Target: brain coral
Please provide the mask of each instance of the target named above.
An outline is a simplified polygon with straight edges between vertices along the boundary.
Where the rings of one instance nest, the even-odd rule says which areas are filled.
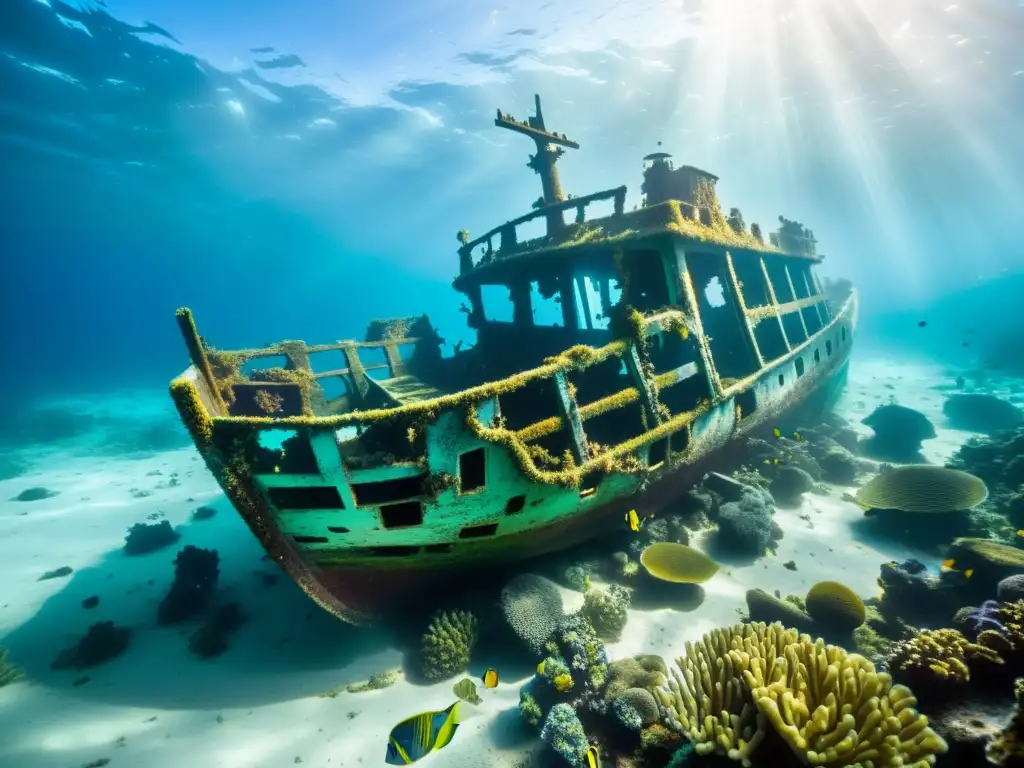
[[[472,651],[477,639],[477,620],[473,614],[465,611],[442,612],[435,615],[421,641],[421,660],[423,676],[430,680],[439,680],[453,676],[467,669]]]
[[[644,688],[629,688],[617,697],[615,701],[627,701],[640,715],[643,725],[649,725],[659,720],[660,712],[659,707],[652,693]]]
[[[864,603],[857,594],[841,583],[830,581],[823,581],[814,585],[807,594],[805,602],[807,613],[817,622],[843,632],[851,632],[864,623],[866,616]]]
[[[564,617],[562,597],[555,583],[543,577],[533,574],[519,574],[511,579],[505,586],[501,593],[500,602],[505,619],[512,630],[529,648],[536,656],[543,654],[545,641],[550,637]]]
[[[719,569],[719,565],[701,552],[686,545],[670,542],[662,542],[653,544],[644,549],[640,557],[641,563],[648,572],[656,578],[666,581],[678,583],[702,583],[708,581]]]

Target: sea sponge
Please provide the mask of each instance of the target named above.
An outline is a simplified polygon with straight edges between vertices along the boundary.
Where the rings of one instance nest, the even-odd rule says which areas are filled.
[[[808,472],[795,466],[785,465],[778,468],[769,489],[776,503],[784,507],[796,507],[800,506],[803,494],[813,489],[815,485],[814,479]]]
[[[541,732],[541,739],[550,745],[570,766],[577,766],[582,762],[586,751],[589,745],[582,724],[572,707],[565,703],[560,703],[553,706],[545,719]]]
[[[813,620],[806,612],[789,600],[777,598],[761,589],[747,590],[746,597],[750,621],[769,623],[778,622],[787,627],[803,631],[813,631]]]
[[[643,725],[649,725],[659,720],[660,714],[659,706],[653,694],[645,688],[630,688],[625,691],[615,698],[614,702],[625,701],[638,713]]]
[[[805,764],[829,766],[875,766],[879,768],[922,768],[934,764],[935,755],[947,752],[947,745],[941,737],[928,727],[928,719],[915,711],[916,701],[909,688],[893,684],[888,674],[876,672],[872,663],[863,657],[803,635],[795,642],[789,643],[774,664],[753,663],[743,670],[743,678],[759,711]]]
[[[513,577],[505,586],[501,593],[500,604],[505,618],[512,631],[525,643],[532,653],[538,656],[543,655],[545,643],[565,617],[562,598],[557,585],[548,579],[538,575],[526,573]]]
[[[478,636],[478,623],[476,617],[468,611],[441,611],[434,616],[421,640],[420,656],[422,673],[427,680],[441,680],[459,674],[468,668],[472,651]]]
[[[823,581],[812,586],[806,597],[805,603],[807,612],[814,620],[839,632],[851,632],[864,623],[866,616],[864,603],[857,594],[843,584],[832,581]]]
[[[1004,663],[998,653],[982,645],[970,642],[963,634],[953,629],[925,630],[914,637],[895,644],[890,653],[887,664],[893,678],[898,682],[912,686],[922,694],[941,700],[953,694],[970,680],[969,664],[979,661],[997,664]]]
[[[987,486],[980,478],[964,471],[931,465],[909,465],[890,469],[877,475],[855,493],[855,501],[865,509],[892,510],[920,513],[938,513],[971,509],[984,501],[988,496]]]
[[[653,544],[644,549],[640,558],[642,566],[655,578],[676,583],[702,583],[708,581],[719,569],[719,565],[701,552],[686,545],[670,542],[662,542]]]
[[[718,525],[717,542],[723,549],[740,554],[759,556],[764,554],[766,549],[774,549],[776,541],[782,537],[782,530],[773,519],[774,502],[771,494],[761,489],[743,485],[739,500],[722,504],[718,511],[717,521]]]
[[[586,592],[581,613],[593,626],[599,638],[609,641],[618,641],[628,619],[627,609],[630,602],[630,592],[622,587],[613,584],[608,591],[597,589],[591,589]]]
[[[696,643],[686,643],[686,654],[677,660],[677,668],[672,668],[667,686],[655,691],[669,726],[687,736],[694,744],[698,755],[719,754],[740,762],[747,768],[752,765],[750,757],[765,736],[765,718],[757,713],[740,673],[752,665],[766,668],[769,673],[785,647],[800,637],[795,630],[787,630],[778,624],[749,623],[711,631]]]

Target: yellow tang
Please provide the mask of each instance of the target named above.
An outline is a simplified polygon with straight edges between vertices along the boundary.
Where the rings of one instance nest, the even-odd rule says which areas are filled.
[[[431,711],[412,716],[398,723],[391,731],[388,741],[385,762],[389,765],[410,765],[433,751],[441,749],[451,741],[459,724],[459,701],[442,711]]]
[[[537,674],[543,676],[545,671],[546,660],[540,662],[537,666],[536,670]]]
[[[597,746],[590,745],[585,754],[585,762],[586,768],[600,768],[601,763]]]
[[[946,571],[953,570],[955,565],[955,559],[948,559],[943,561],[941,565],[941,570]]]
[[[970,579],[974,572],[974,569],[966,569],[963,573],[965,579]]]
[[[641,521],[637,514],[635,509],[631,509],[625,516],[625,520],[632,531],[636,532],[640,531]]]
[[[776,427],[777,428],[773,428],[773,436],[776,438],[781,438],[782,434],[780,429]]]
[[[1024,537],[1024,529],[1018,529],[1015,534],[1019,537]]]
[[[481,678],[485,688],[490,689],[497,687],[499,680],[498,672],[494,668],[489,668],[484,673]]]

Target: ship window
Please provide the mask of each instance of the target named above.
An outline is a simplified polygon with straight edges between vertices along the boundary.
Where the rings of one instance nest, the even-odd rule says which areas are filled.
[[[390,557],[404,557],[414,555],[418,553],[420,547],[414,546],[378,546],[369,548],[368,553],[373,556]]]
[[[331,509],[345,509],[337,488],[333,486],[309,486],[287,487],[267,487],[267,492],[270,502],[280,510],[308,510]]]
[[[783,326],[787,337],[792,345],[796,346],[806,340],[806,335],[798,312],[790,312],[782,315]]]
[[[328,531],[333,533],[344,534],[350,533],[350,530],[348,528],[337,526],[328,526]]]
[[[846,329],[844,326],[841,330],[841,337],[844,342],[845,342],[846,338]]]
[[[770,304],[764,273],[761,267],[760,256],[743,253],[734,253],[732,257],[733,267],[742,292],[745,304],[749,308],[755,308]]]
[[[479,448],[459,455],[459,474],[462,494],[478,490],[485,486],[485,448]]]
[[[543,281],[534,281],[530,283],[532,314],[533,312],[533,325],[543,327],[564,327],[564,319],[561,304],[561,297],[557,280],[553,278]]]
[[[423,511],[421,503],[415,501],[380,506],[380,514],[382,523],[385,529],[403,528],[420,525],[423,521]]]
[[[439,544],[428,545],[424,547],[425,552],[430,553],[446,553],[451,551],[453,546],[451,543],[443,543]]]
[[[492,536],[497,532],[498,523],[489,523],[478,525],[465,527],[460,530],[459,535],[459,539],[465,539],[487,537]]]
[[[519,495],[509,499],[506,505],[505,512],[506,515],[511,515],[519,513],[525,508],[525,495]]]
[[[740,419],[745,418],[751,415],[755,412],[757,407],[756,398],[756,394],[753,387],[740,393],[736,397],[736,403],[740,408]]]
[[[815,364],[820,363],[820,351],[819,349],[815,349],[813,355],[814,362]]]
[[[667,306],[670,302],[663,260],[659,251],[651,249],[626,252],[623,264],[628,273],[629,296],[628,300],[638,312],[652,312]]]
[[[779,323],[774,316],[764,319],[754,327],[754,336],[763,357],[767,361],[774,360],[784,355],[788,350]]]
[[[810,293],[807,276],[808,266],[804,264],[799,265],[792,263],[787,267],[795,292],[797,300],[809,297]]]
[[[621,295],[621,290],[613,301],[611,295],[611,287],[607,285],[611,279],[609,276],[578,275],[573,279],[579,329],[588,330],[608,330],[610,323],[610,310]],[[609,302],[608,308],[604,306],[603,294]]]
[[[286,368],[288,365],[288,357],[278,354],[261,357],[253,358],[240,366],[240,372],[243,376],[252,377],[255,373],[267,370],[273,368]]]
[[[661,465],[667,457],[668,445],[668,438],[663,438],[650,444],[648,451],[648,467],[652,469]]]
[[[592,472],[582,476],[580,486],[581,489],[579,494],[580,498],[586,498],[594,495],[597,491],[600,484],[604,480],[604,475],[599,472]]]
[[[309,440],[305,434],[300,434],[295,430],[283,430],[271,429],[258,432],[257,445],[247,456],[255,474],[319,474],[319,468]]]
[[[720,377],[742,379],[757,371],[760,367],[745,323],[738,310],[737,298],[733,294],[733,289],[726,277],[727,263],[722,254],[695,253],[687,256],[686,262],[696,295],[699,313],[710,344],[713,361]],[[712,306],[709,298],[717,298],[717,289],[709,290],[715,283],[719,286],[726,301],[721,306]]]
[[[297,543],[310,544],[328,543],[328,539],[325,537],[300,535],[296,535],[292,537]]]
[[[778,383],[780,387],[784,385],[785,381],[784,376],[785,375],[780,373],[778,376]]]
[[[710,307],[717,308],[724,306],[726,302],[723,286],[718,277],[714,275],[704,289],[705,297]]]
[[[318,352],[312,352],[308,354],[308,358],[310,365],[310,369],[314,374],[325,373],[332,370],[344,369],[348,367],[348,362],[343,352],[339,349],[331,349]]]
[[[381,481],[351,484],[357,506],[374,506],[407,499],[421,495],[426,475],[422,474],[413,476]]]
[[[782,258],[765,255],[764,260],[768,275],[776,296],[778,303],[787,303],[794,300],[794,296],[787,278],[786,265]]]
[[[807,327],[809,335],[812,335],[820,330],[823,326],[817,305],[809,307],[805,307],[801,310],[801,314]]]
[[[803,376],[805,369],[804,362],[802,358],[798,356],[795,360],[795,366],[797,377]]]
[[[510,290],[506,285],[485,285],[480,286],[485,319],[490,322],[512,322],[514,317],[514,305],[511,299]]]
[[[831,356],[832,352],[832,344],[831,340],[826,340],[826,351],[828,356]]]
[[[316,379],[325,398],[329,401],[342,397],[351,395],[351,388],[350,388],[347,375],[333,375]]]

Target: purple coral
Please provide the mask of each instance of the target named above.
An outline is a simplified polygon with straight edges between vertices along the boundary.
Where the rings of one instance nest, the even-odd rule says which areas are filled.
[[[1002,633],[1006,632],[1004,625],[995,618],[1000,606],[999,602],[995,600],[987,600],[980,606],[969,611],[964,620],[964,633],[973,639],[983,631],[992,630]]]

